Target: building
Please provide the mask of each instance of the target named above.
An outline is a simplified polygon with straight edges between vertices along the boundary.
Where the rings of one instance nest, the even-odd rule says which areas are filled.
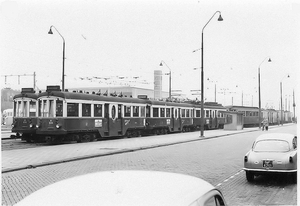
[[[158,96],[155,96],[155,90],[148,89],[135,87],[125,86],[121,86],[119,87],[98,87],[72,88],[68,88],[68,91],[71,92],[75,91],[77,92],[90,93],[94,92],[97,93],[101,93],[101,95],[107,94],[108,95],[123,95],[123,97],[130,97],[137,98],[139,94],[140,95],[146,95],[148,98],[153,99],[163,99],[168,98],[169,94],[168,92],[161,91],[161,95],[159,96],[162,98],[155,98]]]

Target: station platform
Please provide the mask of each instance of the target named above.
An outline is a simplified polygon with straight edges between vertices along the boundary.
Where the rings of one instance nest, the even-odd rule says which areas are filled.
[[[64,144],[52,146],[44,146],[33,148],[2,151],[2,173],[25,169],[27,169],[49,165],[96,157],[104,156],[152,148],[182,143],[187,142],[198,141],[241,133],[258,131],[258,128],[244,128],[243,130],[227,131],[221,129],[219,130],[212,130],[204,131],[204,137],[200,137],[200,131],[184,133],[179,133],[162,135],[141,137],[122,139],[118,139],[98,141],[83,143]]]

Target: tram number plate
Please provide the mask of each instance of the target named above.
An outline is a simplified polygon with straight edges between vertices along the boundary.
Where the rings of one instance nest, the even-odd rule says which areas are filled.
[[[263,160],[263,166],[264,168],[268,168],[273,167],[273,161],[269,160]]]

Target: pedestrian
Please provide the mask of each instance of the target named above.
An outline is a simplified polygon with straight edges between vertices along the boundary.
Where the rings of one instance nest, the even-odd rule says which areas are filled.
[[[265,128],[267,132],[268,130],[268,128],[269,124],[267,118],[265,122]]]
[[[262,131],[264,131],[265,127],[265,121],[264,120],[261,122],[262,126]]]

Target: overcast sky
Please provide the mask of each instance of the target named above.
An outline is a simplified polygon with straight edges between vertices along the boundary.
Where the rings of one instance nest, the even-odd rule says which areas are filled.
[[[65,88],[127,85],[152,89],[154,88],[154,70],[162,69],[164,75],[172,70],[172,90],[180,90],[191,98],[200,98],[189,91],[200,89],[201,49],[201,30],[217,10],[221,12],[224,21],[219,22],[217,13],[204,29],[204,57],[205,95],[206,101],[214,101],[214,89],[216,84],[217,101],[226,105],[241,105],[243,92],[243,105],[258,106],[258,69],[260,65],[261,82],[262,107],[272,107],[278,109],[280,101],[280,82],[283,81],[283,99],[291,106],[293,89],[297,95],[296,87],[297,73],[300,67],[300,22],[300,4],[296,1],[252,1],[172,0],[130,0],[98,1],[94,0],[66,1],[31,1],[7,0],[1,2],[0,30],[1,88],[8,87],[18,89],[24,87],[33,87],[33,76],[21,76],[19,85],[17,76],[7,76],[5,83],[4,75],[31,75],[36,72],[36,86],[43,90],[49,85],[61,85],[62,69],[62,50],[63,40],[54,28],[52,36],[47,33],[52,24],[65,39],[66,46],[65,53]],[[163,90],[168,92],[169,76],[163,75]],[[162,60],[168,65],[158,66]],[[273,62],[267,62],[269,56]]]

